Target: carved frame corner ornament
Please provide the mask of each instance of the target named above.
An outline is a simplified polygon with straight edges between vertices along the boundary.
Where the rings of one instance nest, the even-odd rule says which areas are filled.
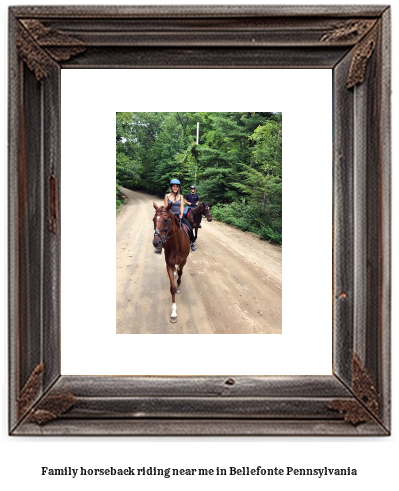
[[[380,418],[380,406],[378,393],[372,380],[366,369],[362,366],[360,358],[356,352],[353,357],[352,370],[352,389],[357,399],[347,400],[340,400],[332,401],[328,404],[328,408],[339,412],[343,417],[346,422],[356,425]]]
[[[390,8],[385,6],[238,6],[32,6],[10,7],[9,12],[9,259],[9,358],[10,362],[9,407],[10,435],[328,435],[356,436],[390,435],[390,292],[391,194],[390,57]],[[333,317],[331,330],[333,335],[332,372],[330,376],[245,376],[237,374],[186,377],[144,376],[64,376],[60,371],[61,180],[60,138],[61,69],[172,68],[246,68],[253,76],[254,70],[267,68],[330,69],[333,75]]]
[[[367,66],[368,61],[372,56],[377,44],[377,28],[374,28],[356,47],[353,56],[349,74],[346,86],[348,88],[352,88],[355,86],[363,83],[365,79],[365,74]]]
[[[42,364],[37,365],[26,382],[24,386],[21,390],[18,397],[18,413],[20,418],[25,416],[26,414],[31,408],[33,404],[38,397],[39,396],[42,378],[44,371],[44,363],[40,363]]]
[[[356,85],[363,83],[368,60],[370,59],[374,51],[377,41],[377,20],[370,20],[366,19],[358,20],[353,19],[339,26],[334,26],[334,28],[321,36],[320,41],[327,43],[355,43],[354,51],[346,85],[348,88],[352,88]]]
[[[34,407],[27,417],[27,422],[39,425],[43,425],[56,420],[67,413],[76,403],[77,399],[74,395],[66,392],[60,393],[51,393],[45,396],[36,407]]]
[[[39,81],[48,76],[49,68],[52,60],[57,62],[66,61],[75,56],[85,51],[85,46],[80,40],[51,28],[47,28],[38,19],[25,19],[20,21],[17,37],[17,44],[19,55],[27,65],[29,69],[35,73],[35,77]]]
[[[76,402],[76,398],[73,394],[65,392],[53,393],[47,394],[41,398],[41,391],[45,367],[44,363],[41,364],[36,366],[23,388],[21,390],[18,399],[18,411],[20,419],[25,418],[27,422],[42,425],[58,418],[72,408]]]
[[[334,26],[331,30],[321,36],[321,40],[328,43],[343,42],[343,43],[350,42],[359,42],[360,39],[375,26],[377,20],[361,19],[354,19],[345,22],[338,26]]]

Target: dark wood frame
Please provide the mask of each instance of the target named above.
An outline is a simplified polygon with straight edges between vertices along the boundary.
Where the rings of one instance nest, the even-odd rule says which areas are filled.
[[[14,435],[388,435],[390,431],[390,12],[389,6],[356,6],[266,6],[42,7],[11,7],[9,11],[9,208],[9,432]],[[331,376],[265,376],[147,377],[61,376],[60,371],[60,113],[60,69],[109,68],[329,68],[333,74],[334,133],[333,142],[334,195],[333,258],[333,364]]]

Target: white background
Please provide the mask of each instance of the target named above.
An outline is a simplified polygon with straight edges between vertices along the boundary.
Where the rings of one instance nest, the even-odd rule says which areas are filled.
[[[245,485],[256,490],[296,487],[309,489],[337,490],[351,490],[355,488],[370,491],[385,485],[390,489],[398,488],[397,461],[399,450],[397,434],[397,362],[393,356],[394,391],[393,396],[393,435],[388,438],[269,438],[244,437],[240,438],[96,438],[10,438],[7,434],[7,369],[6,331],[4,329],[2,351],[4,355],[2,379],[1,482],[5,489],[27,487],[40,490],[67,489],[87,489],[89,484],[100,490],[116,486],[121,490],[163,488],[176,490],[201,489],[205,486],[215,489],[223,485],[233,489],[241,489]],[[93,478],[89,480],[67,477],[40,477],[40,466],[57,467],[71,466],[76,467],[125,467],[129,465],[135,467],[145,466],[170,467],[217,467],[242,466],[287,467],[355,467],[358,471],[358,477],[347,477],[247,478],[157,478],[134,480],[130,478]],[[397,288],[394,280],[392,296],[393,300],[393,354],[397,352],[397,334],[395,328],[397,324]],[[2,9],[3,70],[6,71],[7,36],[6,32],[7,12],[5,4]],[[6,161],[6,87],[4,83],[3,92],[3,155]],[[395,27],[399,21],[394,6],[393,13],[393,38],[395,55],[397,46]],[[397,223],[397,199],[393,191],[393,224]],[[394,145],[393,164],[394,192],[397,187],[397,175],[394,164],[397,153]],[[394,103],[393,134],[395,134],[397,102],[394,92]],[[398,226],[393,227],[393,252],[397,241]],[[4,321],[6,326],[5,293],[0,297],[3,301]],[[395,280],[397,276],[396,259],[394,255],[393,271]],[[239,2],[218,0],[218,4],[243,3]],[[6,230],[5,212],[1,215],[4,225],[0,230]],[[6,238],[1,242],[4,247],[4,256],[6,265]],[[359,3],[386,4],[377,0]],[[394,66],[393,80],[395,88],[397,70]],[[24,4],[29,3],[16,1],[12,4]],[[306,3],[320,4],[325,2],[318,1]],[[6,177],[4,173],[4,189],[6,189]],[[85,3],[103,3],[86,1]],[[5,279],[3,285],[6,293]],[[6,197],[3,202],[6,208]],[[189,3],[177,1],[173,3]]]
[[[331,310],[332,140],[332,70],[281,70],[237,70],[179,70],[177,75],[175,70],[63,70],[61,79],[62,95],[62,145],[62,186],[61,292],[62,374],[205,375],[322,375],[331,374],[332,359]],[[115,221],[114,202],[115,158],[115,111],[242,111],[251,109],[283,112],[283,335],[201,335],[197,336],[149,335],[115,335]],[[255,79],[251,91],[246,81],[252,74]],[[167,302],[164,317],[158,321],[165,323],[170,307]],[[148,221],[148,232],[152,237],[153,223]],[[184,295],[176,300],[183,310]],[[138,288],[146,289],[144,277]],[[306,192],[310,180],[313,192]],[[148,243],[148,253],[152,255],[152,246]],[[159,273],[166,275],[163,265]]]

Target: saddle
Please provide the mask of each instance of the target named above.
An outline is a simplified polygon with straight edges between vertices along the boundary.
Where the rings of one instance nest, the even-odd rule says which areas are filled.
[[[180,218],[178,214],[174,215],[177,217],[181,224],[181,227],[191,240],[191,234],[193,233],[192,228],[191,226],[184,223],[180,221]]]
[[[191,235],[189,226],[185,225],[187,224],[182,223],[181,225],[183,229],[187,235],[190,239],[191,241]]]

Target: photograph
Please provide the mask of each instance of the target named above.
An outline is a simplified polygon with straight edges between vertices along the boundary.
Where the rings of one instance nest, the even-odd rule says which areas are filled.
[[[282,330],[282,114],[274,112],[118,112],[116,119],[116,333],[124,334],[280,334]]]

